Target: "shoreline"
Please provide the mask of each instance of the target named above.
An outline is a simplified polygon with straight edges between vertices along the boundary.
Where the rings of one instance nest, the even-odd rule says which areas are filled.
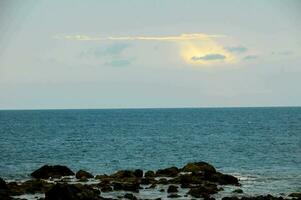
[[[140,200],[153,199],[160,200],[167,199],[201,199],[212,200],[216,199],[229,200],[235,200],[240,199],[249,200],[277,200],[290,199],[299,200],[301,196],[300,190],[293,193],[281,193],[273,196],[266,193],[255,195],[250,195],[243,190],[243,180],[232,175],[228,174],[224,174],[216,170],[215,167],[205,162],[187,163],[183,168],[171,167],[154,171],[144,171],[140,169],[132,170],[120,170],[110,175],[104,174],[95,176],[88,172],[81,170],[75,173],[65,166],[57,165],[51,166],[45,165],[31,173],[31,179],[19,181],[10,181],[1,179],[0,195],[0,199],[8,200],[13,199],[28,199],[51,200],[63,198],[64,199],[73,199],[77,200],[92,199],[98,200],[99,199],[115,200],[120,199],[142,199]]]

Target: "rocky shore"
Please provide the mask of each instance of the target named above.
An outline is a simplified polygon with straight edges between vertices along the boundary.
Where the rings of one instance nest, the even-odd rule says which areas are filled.
[[[58,165],[51,166],[45,165],[31,173],[31,179],[23,182],[7,182],[0,177],[0,200],[22,199],[69,200],[113,200],[122,199],[135,200],[139,199],[144,200],[183,199],[200,199],[213,200],[218,198],[224,200],[281,200],[288,199],[301,200],[301,193],[294,193],[283,196],[262,195],[258,196],[251,196],[245,195],[243,190],[240,187],[239,179],[231,175],[218,172],[215,167],[205,162],[187,163],[183,168],[171,167],[154,171],[144,171],[140,169],[132,170],[122,170],[110,175],[105,174],[99,175],[93,175],[87,171],[81,170],[75,173],[67,167]],[[219,196],[226,186],[233,186],[235,189],[229,194],[225,196]]]

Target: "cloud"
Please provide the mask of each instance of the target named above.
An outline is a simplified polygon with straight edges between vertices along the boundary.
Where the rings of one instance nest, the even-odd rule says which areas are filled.
[[[258,56],[256,55],[248,55],[243,58],[245,60],[253,60],[258,58]]]
[[[78,35],[57,35],[53,37],[56,39],[65,39],[70,40],[87,41],[91,41],[112,40],[143,40],[164,41],[176,41],[195,40],[199,40],[211,38],[215,38],[226,37],[223,35],[212,35],[201,33],[191,33],[187,34],[174,35],[166,36],[112,36],[102,37],[98,36]]]
[[[103,52],[103,54],[108,55],[117,55],[121,54],[124,50],[130,46],[129,44],[121,43],[116,43],[106,48]]]
[[[284,51],[276,52],[274,51],[270,54],[275,55],[288,56],[293,54],[293,52],[291,51]]]
[[[227,50],[234,53],[243,53],[247,51],[248,49],[246,47],[242,46],[234,46],[232,47],[226,47]]]
[[[191,60],[196,61],[200,60],[211,61],[219,60],[223,60],[227,57],[221,54],[206,54],[208,55],[200,56],[195,56],[191,57]]]
[[[127,59],[114,59],[110,61],[105,63],[105,65],[113,66],[114,67],[118,67],[127,66],[131,64],[131,60]]]

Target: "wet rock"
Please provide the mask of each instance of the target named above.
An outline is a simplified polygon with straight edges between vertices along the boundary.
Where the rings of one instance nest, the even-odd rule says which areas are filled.
[[[7,185],[5,181],[1,178],[0,179],[0,199],[7,200],[12,198],[9,197],[9,193]]]
[[[168,193],[174,193],[178,192],[178,187],[174,185],[170,185],[167,190]]]
[[[169,198],[177,198],[182,197],[178,194],[174,193],[173,194],[169,194],[168,197]]]
[[[134,171],[134,175],[139,178],[143,177],[143,170],[139,169],[137,169]]]
[[[100,186],[101,191],[104,192],[111,192],[113,190],[111,186],[110,185],[110,181],[106,180],[104,180],[97,185],[99,188]]]
[[[146,177],[144,179],[143,177],[140,181],[140,182],[142,185],[146,185],[153,184],[157,182],[154,178]]]
[[[196,162],[192,163],[189,163],[185,165],[182,169],[183,172],[201,172],[199,171],[204,172],[215,173],[216,171],[216,170],[213,166],[208,163],[204,162]]]
[[[99,191],[92,188],[92,187],[85,185],[76,185],[60,184],[56,184],[55,186],[51,188],[48,192],[45,193],[45,200],[98,200],[103,199],[99,197],[100,192]]]
[[[241,189],[235,189],[237,190],[233,190],[232,193],[243,193],[243,190]]]
[[[231,196],[233,197],[223,197],[222,200],[239,200],[239,198],[235,196]]]
[[[156,176],[167,177],[173,177],[177,176],[180,171],[177,167],[169,167],[171,168],[162,169],[158,169],[160,170],[156,171],[156,175],[155,173]]]
[[[293,193],[289,194],[289,197],[298,198],[296,199],[301,199],[301,192],[299,193]]]
[[[161,184],[165,185],[169,183],[167,179],[165,178],[160,178],[157,182],[157,184]]]
[[[205,198],[203,197],[208,197],[212,194],[214,194],[218,192],[218,190],[217,185],[213,184],[206,184],[208,185],[199,186],[195,188],[191,188],[188,193],[190,195],[193,197],[199,198],[201,197]]]
[[[134,192],[139,192],[140,186],[138,182],[134,183],[118,182],[114,182],[113,185],[113,189],[118,191],[119,190],[129,191]]]
[[[89,178],[93,178],[94,176],[90,173],[86,171],[82,170],[80,170],[75,174],[77,175],[75,175],[77,179],[81,179],[86,178],[86,179]]]
[[[210,174],[206,173],[205,174],[205,179],[209,181],[216,182],[222,185],[228,185],[226,184],[235,185],[239,185],[239,182],[237,178],[231,175],[225,174],[223,174],[219,172],[213,174],[209,173]]]
[[[74,175],[74,171],[73,173],[68,167],[59,165],[49,166],[50,165],[45,165],[43,166],[32,173],[31,174],[32,177],[39,179],[47,179],[51,177],[54,178],[59,178],[63,176],[69,176]]]
[[[110,176],[111,177],[117,179],[132,178],[136,178],[136,177],[133,171],[127,170],[122,170],[118,171]]]
[[[134,195],[130,193],[126,193],[124,196],[124,198],[131,200],[137,200],[137,199]]]
[[[31,194],[38,193],[43,193],[47,191],[51,188],[53,184],[51,183],[49,183],[43,180],[29,180],[22,183],[10,182],[7,186],[10,194],[13,195]]]
[[[147,171],[144,176],[147,177],[155,177],[155,173],[152,171]]]

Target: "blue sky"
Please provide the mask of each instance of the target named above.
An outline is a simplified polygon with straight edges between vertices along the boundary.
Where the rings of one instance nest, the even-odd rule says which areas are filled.
[[[0,2],[0,109],[38,109],[61,108],[130,108],[153,107],[196,107],[261,106],[301,106],[301,13],[301,2],[292,0],[285,1],[273,0],[234,1],[200,0],[182,1],[184,0],[146,1],[136,0],[60,1],[4,0]]]

